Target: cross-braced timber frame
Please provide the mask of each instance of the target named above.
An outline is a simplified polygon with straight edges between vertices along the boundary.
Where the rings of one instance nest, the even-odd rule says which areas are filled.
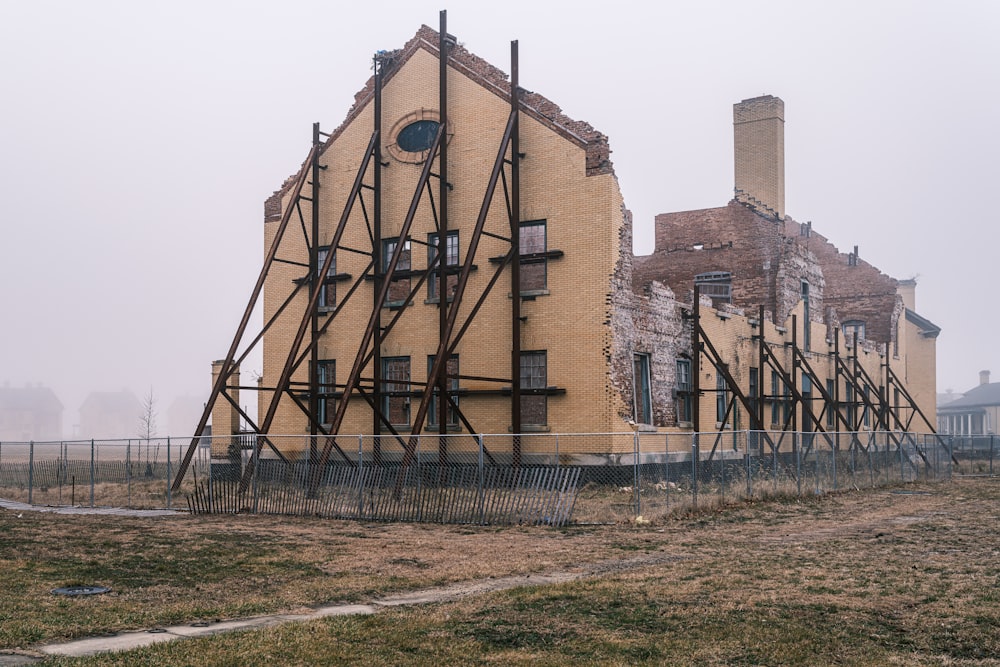
[[[520,466],[521,399],[520,374],[520,298],[510,298],[511,351],[509,376],[491,378],[449,375],[447,362],[509,266],[511,295],[520,295],[520,158],[519,124],[520,100],[517,41],[511,42],[510,110],[463,262],[457,267],[447,265],[448,197],[452,185],[448,182],[448,85],[449,50],[457,41],[447,33],[446,11],[441,11],[439,35],[439,116],[437,133],[425,159],[397,237],[407,239],[421,201],[429,201],[438,245],[425,270],[399,269],[405,243],[397,243],[387,262],[383,255],[383,169],[382,91],[387,69],[393,65],[394,54],[380,52],[374,56],[373,129],[334,231],[324,244],[320,220],[320,188],[325,168],[322,159],[338,159],[323,141],[332,137],[314,124],[311,150],[288,191],[287,201],[254,288],[174,482],[174,490],[179,489],[217,401],[226,400],[258,437],[249,461],[243,472],[242,485],[245,490],[265,445],[286,463],[290,462],[268,436],[282,400],[287,397],[303,413],[311,428],[309,460],[319,470],[334,457],[350,466],[355,464],[337,441],[351,399],[360,398],[371,408],[372,432],[395,439],[404,447],[403,467],[412,465],[432,397],[437,397],[437,423],[441,429],[439,460],[446,463],[448,455],[444,427],[453,413],[469,433],[478,432],[455,400],[456,391],[448,386],[452,380],[471,379],[509,386],[513,465]],[[395,429],[383,408],[387,383],[381,369],[381,342],[404,318],[407,308],[387,310],[387,297],[394,279],[415,278],[406,297],[407,304],[428,280],[438,280],[438,342],[426,383],[409,383],[421,388],[419,404],[409,434],[403,436]],[[326,426],[317,419],[322,392],[318,370],[319,339],[335,324],[344,307],[366,282],[373,284],[374,300],[346,381],[335,385],[336,410]],[[309,301],[288,344],[285,362],[274,386],[238,387],[230,382],[241,364],[302,290],[308,290]],[[301,267],[305,274],[247,345],[242,344],[270,272],[277,263]],[[467,286],[483,235],[509,243],[509,251],[498,261],[492,261],[493,273],[479,295]],[[235,388],[268,392],[271,396],[260,422],[253,421],[228,393]],[[309,254],[308,264],[278,256],[295,217]],[[371,251],[341,244],[356,206],[361,210]],[[337,251],[370,256],[360,276],[330,273]],[[499,186],[502,190],[510,235],[486,231],[485,226]],[[344,295],[330,312],[319,308],[323,286],[338,282],[351,282]],[[291,379],[304,362],[308,368],[308,387]],[[381,462],[380,436],[373,443],[373,460]],[[458,316],[462,303],[475,300],[463,320]],[[309,224],[301,202],[309,203]],[[371,368],[371,377],[363,377],[364,368]],[[458,276],[451,286],[449,276]]]
[[[840,354],[840,330],[834,330],[832,339],[834,372],[831,378],[821,377],[809,362],[810,354],[799,346],[797,316],[792,315],[791,340],[780,343],[789,353],[778,355],[774,344],[765,338],[765,307],[760,306],[753,339],[758,351],[758,374],[757,391],[752,395],[745,391],[730,371],[728,363],[711,340],[701,323],[700,294],[696,285],[692,313],[692,425],[695,433],[701,433],[699,402],[702,393],[725,392],[725,413],[717,423],[717,432],[707,460],[712,460],[733,414],[741,406],[749,418],[751,431],[758,436],[761,450],[765,444],[773,455],[780,450],[786,437],[790,437],[792,451],[801,446],[803,456],[808,454],[815,441],[812,437],[797,441],[794,435],[801,432],[825,439],[831,448],[839,448],[840,442],[834,433],[850,433],[850,446],[867,452],[869,446],[859,436],[869,420],[874,419],[873,430],[885,432],[893,445],[901,445],[918,417],[928,433],[936,435],[936,430],[893,369],[886,349],[881,353],[883,377],[876,381],[858,361],[859,341],[856,331],[847,356]],[[703,356],[723,381],[711,389],[700,388],[700,370]],[[783,421],[778,432],[765,426],[765,407],[778,404],[782,407]],[[765,368],[777,375],[782,393],[770,394],[763,393]],[[805,395],[799,384],[804,377],[819,395],[818,399]],[[928,460],[920,445],[912,440],[907,440],[926,464]],[[840,395],[840,387],[850,388],[850,397],[845,400]],[[824,379],[832,380],[832,392],[825,386]],[[782,362],[782,357],[792,359],[790,364]],[[802,424],[797,423],[800,413]]]

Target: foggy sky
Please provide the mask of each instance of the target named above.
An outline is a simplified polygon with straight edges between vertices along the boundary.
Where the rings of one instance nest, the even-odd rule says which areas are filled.
[[[696,3],[578,2],[431,3],[417,0],[350,3],[292,0],[281,2],[0,1],[0,379],[14,386],[40,382],[54,389],[66,407],[67,437],[80,403],[89,391],[156,391],[163,411],[178,394],[204,399],[210,387],[210,362],[225,355],[262,260],[262,203],[301,163],[309,149],[312,121],[329,131],[339,124],[368,76],[374,51],[401,47],[423,23],[436,29],[439,9],[448,8],[449,31],[470,50],[508,71],[510,39],[519,39],[521,83],[608,135],[625,202],[634,214],[637,253],[650,253],[655,213],[722,206],[733,196],[732,103],[769,93],[786,101],[786,209],[798,222],[808,221],[843,251],[859,244],[860,256],[896,278],[917,277],[917,311],[944,329],[938,341],[938,389],[969,390],[987,368],[1000,380],[1000,353],[991,335],[1000,322],[994,299],[993,261],[1000,237],[992,198],[997,186],[1000,2],[700,2]],[[259,357],[244,364],[244,372],[260,368]]]

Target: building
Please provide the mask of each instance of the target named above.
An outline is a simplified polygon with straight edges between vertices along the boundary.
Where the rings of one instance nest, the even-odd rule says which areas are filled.
[[[228,357],[213,364],[213,392],[198,432],[212,415],[216,439],[212,457],[222,460],[242,419],[264,437],[272,456],[350,459],[349,449],[392,447],[406,459],[419,433],[510,434],[507,454],[514,459],[549,446],[537,433],[682,433],[696,430],[859,431],[926,430],[934,418],[934,346],[938,328],[912,311],[913,284],[887,276],[852,252],[843,254],[807,224],[795,222],[784,210],[783,102],[769,95],[734,106],[736,197],[722,208],[657,215],[655,252],[637,258],[632,251],[632,222],[615,177],[607,138],[588,124],[566,117],[552,101],[517,86],[517,48],[512,44],[511,78],[459,45],[442,24],[439,32],[423,26],[402,49],[375,54],[373,74],[339,127],[326,134],[315,125],[313,148],[303,165],[265,204],[265,264],[247,311],[264,295],[264,370],[257,387],[240,386],[236,351],[246,330],[244,319]],[[257,389],[258,418],[255,423],[240,409],[239,390]],[[608,436],[593,447],[631,451],[633,437]],[[586,441],[576,440],[559,451],[588,454]],[[352,445],[335,436],[355,433]]]
[[[669,413],[669,392],[715,392],[710,410],[699,412],[696,427],[830,430],[849,431],[872,429],[932,431],[935,406],[935,345],[940,329],[915,312],[915,280],[895,280],[861,258],[857,247],[843,254],[808,223],[799,223],[786,214],[784,202],[784,103],[769,94],[734,104],[735,198],[724,207],[657,215],[654,253],[634,260],[633,287],[670,312],[670,300],[691,304],[695,287],[714,316],[699,318],[701,334],[716,351],[698,375],[690,376],[691,342],[669,331],[652,345],[647,353],[666,379],[656,403],[667,408],[653,423],[665,426],[686,421]],[[745,398],[727,412],[728,393]],[[757,414],[756,424],[749,413],[739,422],[739,409]],[[674,364],[683,378],[669,379]],[[764,351],[760,341],[760,322],[764,322]]]
[[[963,436],[974,435],[991,435],[996,433],[997,425],[1000,421],[1000,383],[990,383],[990,370],[982,370],[980,374],[978,385],[964,393],[961,397],[938,406],[938,433]]]
[[[122,439],[134,438],[144,435],[141,421],[143,406],[135,395],[129,389],[116,392],[91,392],[84,400],[79,410],[80,420],[80,433],[89,438]]]
[[[36,386],[14,387],[4,385],[0,390],[0,441],[56,441],[62,438],[63,405],[51,389],[40,385]]]

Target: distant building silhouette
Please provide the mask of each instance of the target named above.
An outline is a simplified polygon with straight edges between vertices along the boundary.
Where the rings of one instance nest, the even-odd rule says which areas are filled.
[[[62,419],[63,405],[50,388],[40,386],[27,386],[22,388],[0,387],[0,440],[31,441],[40,441],[59,440],[62,436]]]
[[[142,404],[131,391],[123,390],[118,392],[93,392],[86,397],[80,408],[80,437],[87,439],[92,438],[136,438],[140,431],[140,417],[143,411]]]

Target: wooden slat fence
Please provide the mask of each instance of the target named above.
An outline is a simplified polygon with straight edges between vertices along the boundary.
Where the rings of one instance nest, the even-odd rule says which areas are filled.
[[[503,525],[544,525],[561,526],[570,521],[576,500],[581,471],[580,467],[479,468],[475,466],[364,467],[329,467],[318,484],[300,469],[280,479],[257,480],[241,495],[238,481],[211,480],[199,482],[186,500],[192,513],[256,513],[366,520]]]

